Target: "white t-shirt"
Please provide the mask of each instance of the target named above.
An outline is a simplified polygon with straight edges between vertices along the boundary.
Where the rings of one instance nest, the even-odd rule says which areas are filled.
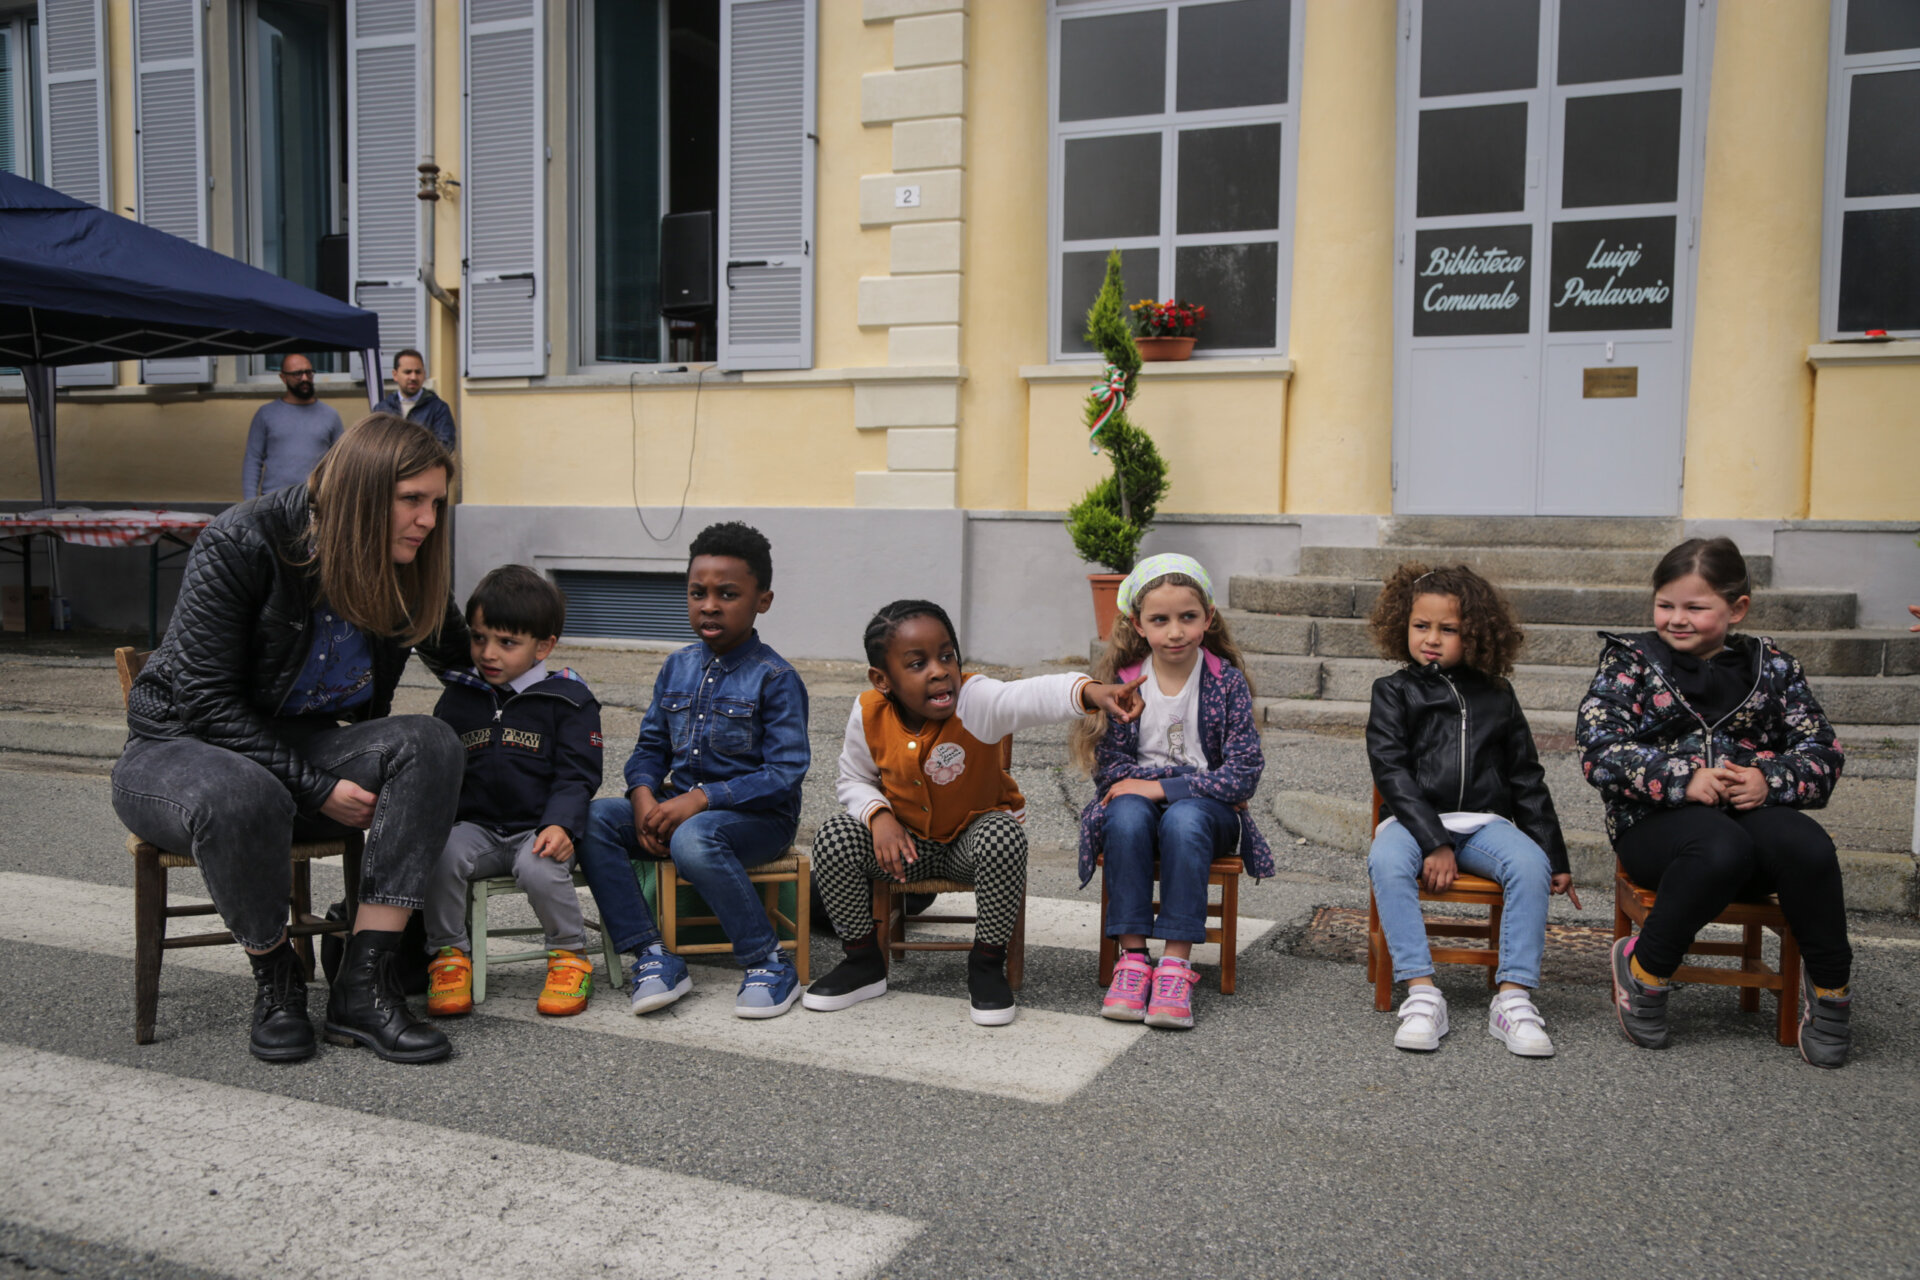
[[[1150,656],[1142,666],[1148,676],[1141,688],[1143,699],[1137,755],[1138,763],[1148,767],[1189,767],[1196,772],[1206,772],[1208,767],[1201,742],[1198,709],[1199,679],[1202,661],[1197,661],[1180,691],[1172,696],[1161,692]]]

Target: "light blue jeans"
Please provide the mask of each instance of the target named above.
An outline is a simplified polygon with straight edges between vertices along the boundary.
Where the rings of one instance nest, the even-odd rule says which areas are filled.
[[[1538,988],[1552,872],[1545,852],[1511,822],[1494,821],[1470,836],[1457,838],[1454,847],[1459,871],[1500,882],[1505,898],[1499,942],[1500,962],[1495,981],[1512,982],[1531,989]],[[1434,967],[1418,899],[1420,873],[1425,857],[1404,825],[1396,822],[1375,837],[1367,861],[1381,926],[1387,941],[1396,982],[1433,975]]]

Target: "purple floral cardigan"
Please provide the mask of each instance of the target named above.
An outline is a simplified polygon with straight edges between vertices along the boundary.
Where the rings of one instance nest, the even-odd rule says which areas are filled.
[[[1111,724],[1096,748],[1095,772],[1096,796],[1083,812],[1080,825],[1079,869],[1082,888],[1091,880],[1104,840],[1105,810],[1101,802],[1111,787],[1125,777],[1173,782],[1167,787],[1170,799],[1201,795],[1235,807],[1251,802],[1265,765],[1250,689],[1242,672],[1205,650],[1199,693],[1200,741],[1209,768],[1203,773],[1175,766],[1146,767],[1137,762],[1139,723]],[[1274,861],[1270,847],[1248,811],[1240,810],[1239,853],[1249,873],[1257,880],[1274,875]],[[1139,663],[1116,673],[1121,682],[1133,680],[1143,667]]]
[[[1766,806],[1822,808],[1843,771],[1844,751],[1805,678],[1801,664],[1768,639],[1733,638],[1750,650],[1752,688],[1742,704],[1710,726],[1684,701],[1656,655],[1659,649],[1636,638],[1602,632],[1604,647],[1594,679],[1575,719],[1585,778],[1602,794],[1610,839],[1617,840],[1622,832],[1657,810],[1686,805],[1685,792],[1694,772],[1727,761],[1761,770],[1768,780]]]

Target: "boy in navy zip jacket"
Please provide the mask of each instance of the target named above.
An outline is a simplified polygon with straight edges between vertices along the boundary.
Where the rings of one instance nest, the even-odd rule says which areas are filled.
[[[438,1017],[466,1013],[472,1008],[471,963],[466,911],[469,881],[512,873],[545,929],[550,969],[537,1009],[557,1017],[583,1011],[592,992],[592,962],[585,957],[584,919],[572,882],[574,846],[586,833],[590,803],[602,780],[603,756],[599,705],[583,681],[569,669],[549,674],[544,666],[564,623],[564,598],[552,583],[527,566],[507,565],[485,575],[465,606],[475,666],[442,674],[446,688],[434,712],[459,734],[467,754],[455,825],[429,879],[425,910],[429,954],[429,1013]]]

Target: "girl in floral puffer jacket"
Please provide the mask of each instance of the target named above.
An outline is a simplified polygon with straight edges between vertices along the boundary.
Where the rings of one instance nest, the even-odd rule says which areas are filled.
[[[1823,807],[1842,771],[1843,752],[1797,661],[1768,640],[1729,634],[1749,611],[1749,580],[1744,560],[1730,539],[1684,542],[1665,556],[1653,574],[1655,631],[1631,637],[1601,633],[1607,644],[1575,724],[1586,778],[1603,794],[1610,839],[1630,879],[1658,893],[1639,936],[1617,942],[1613,956],[1614,998],[1623,1034],[1641,1048],[1667,1045],[1666,1004],[1672,977],[1698,932],[1734,901],[1774,893],[1802,951],[1800,1048],[1806,1061],[1829,1068],[1843,1065],[1850,1042],[1850,964],[1840,869],[1832,839],[1802,810]]]

